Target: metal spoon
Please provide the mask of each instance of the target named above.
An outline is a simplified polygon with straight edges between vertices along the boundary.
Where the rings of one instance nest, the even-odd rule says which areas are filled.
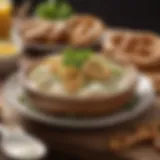
[[[0,132],[2,136],[1,148],[5,155],[9,157],[10,158],[18,160],[37,160],[43,158],[47,153],[47,149],[45,145],[41,141],[34,137],[28,134],[22,130],[18,128],[9,128],[2,125],[0,125]]]

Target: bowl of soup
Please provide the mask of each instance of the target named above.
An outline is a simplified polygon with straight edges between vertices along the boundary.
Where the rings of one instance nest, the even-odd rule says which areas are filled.
[[[23,87],[27,98],[30,103],[40,111],[54,115],[62,116],[66,115],[87,116],[99,116],[108,114],[112,112],[120,110],[124,104],[128,102],[133,98],[134,94],[135,87],[137,80],[137,72],[133,66],[125,66],[112,61],[113,60],[106,59],[103,55],[94,53],[91,49],[76,49],[68,48],[61,52],[63,53],[55,54],[45,58],[39,62],[35,64],[20,72],[20,76]]]

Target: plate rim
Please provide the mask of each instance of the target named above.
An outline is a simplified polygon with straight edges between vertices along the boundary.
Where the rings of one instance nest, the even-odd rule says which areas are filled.
[[[148,87],[149,92],[142,93],[137,93],[140,98],[136,105],[136,107],[133,107],[133,109],[116,113],[112,115],[109,115],[92,119],[81,119],[81,120],[58,117],[49,116],[39,112],[34,112],[25,105],[27,104],[22,104],[18,101],[15,100],[16,104],[13,102],[13,98],[19,98],[15,96],[18,94],[18,93],[11,96],[8,96],[9,89],[10,91],[14,87],[17,87],[21,83],[15,80],[18,78],[17,73],[13,75],[6,81],[6,82],[4,86],[2,95],[4,100],[7,107],[12,107],[22,114],[35,121],[57,127],[65,128],[80,129],[87,129],[98,128],[111,127],[118,124],[124,123],[124,122],[132,120],[139,116],[151,107],[152,107],[151,103],[154,101],[155,97],[154,91],[152,85],[152,83],[147,76],[142,75],[139,77],[139,81],[138,83],[142,83],[142,81],[146,81],[146,84]],[[138,87],[139,84],[137,85],[137,89],[141,87]],[[15,83],[17,84],[13,86],[14,82]],[[10,94],[14,92],[12,90],[12,92]],[[10,86],[11,86],[13,87],[9,87]]]

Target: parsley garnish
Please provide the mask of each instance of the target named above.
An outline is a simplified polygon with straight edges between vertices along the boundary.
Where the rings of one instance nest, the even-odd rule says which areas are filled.
[[[91,49],[78,49],[68,48],[64,50],[64,54],[63,61],[64,65],[68,66],[72,66],[77,68],[81,68],[85,62],[85,61],[89,59],[93,52]]]

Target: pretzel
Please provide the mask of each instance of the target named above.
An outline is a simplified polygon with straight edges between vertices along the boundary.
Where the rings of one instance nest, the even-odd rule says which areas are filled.
[[[47,35],[47,41],[52,44],[60,42],[63,42],[67,39],[66,34],[66,29],[65,31],[66,27],[66,24],[63,22],[59,22],[52,24],[51,28],[48,34]]]
[[[137,49],[131,56],[131,58],[134,64],[142,68],[149,68],[157,65],[160,64],[160,53],[159,48],[160,40],[156,37],[149,35],[145,35],[141,37],[138,37],[141,39],[139,39],[142,44]]]
[[[134,64],[139,68],[149,68],[160,64],[160,59],[159,46],[160,42],[159,38],[156,34],[148,32],[128,31],[129,30],[124,31],[120,30],[114,30],[116,31],[112,31],[108,32],[108,39],[104,40],[103,44],[102,42],[102,47],[107,56],[110,55],[114,56],[115,57],[118,55],[116,54],[121,54],[123,56],[128,58]]]
[[[43,23],[40,25],[37,24],[38,26],[29,30],[26,31],[23,35],[23,37],[25,41],[30,43],[33,42],[37,42],[35,41],[41,42],[42,40],[42,42],[46,39],[45,36],[50,31],[51,25],[47,23]]]
[[[86,15],[81,15],[79,16],[75,16],[73,17],[69,20],[67,25],[68,27],[69,42],[71,45],[78,46],[86,46],[90,45],[98,40],[101,36],[104,30],[104,26],[102,22],[103,21],[101,21],[95,17]]]
[[[36,19],[28,19],[23,22],[22,20],[20,27],[19,26],[20,34],[25,42],[28,42],[33,43],[31,42],[38,43],[49,43],[54,44],[60,42],[58,41],[63,41],[66,37],[65,33],[65,29],[66,27],[65,22],[59,22],[53,23],[49,21],[42,20]]]
[[[24,42],[31,42],[39,44],[39,43],[50,44],[54,44],[56,43],[73,45],[75,47],[82,47],[80,46],[87,47],[93,44],[93,45],[98,41],[102,34],[104,30],[104,25],[102,21],[97,18],[93,16],[85,15],[81,15],[77,16],[74,16],[69,19],[65,21],[55,21],[53,22],[45,20],[35,18],[22,20],[19,26],[20,35],[21,35]]]
[[[160,122],[158,121],[153,121],[148,123],[139,125],[134,128],[134,130],[124,132],[120,132],[115,135],[111,136],[108,143],[107,148],[112,151],[115,152],[124,151],[122,150],[128,149],[137,144],[146,141],[154,141],[155,137],[156,138],[158,134],[159,136],[159,131],[158,131],[160,124]]]

